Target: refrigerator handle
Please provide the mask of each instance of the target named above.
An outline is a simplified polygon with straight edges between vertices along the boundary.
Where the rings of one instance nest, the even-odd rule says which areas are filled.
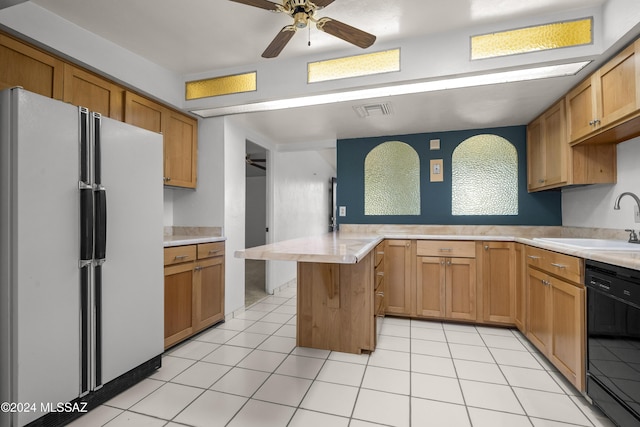
[[[95,251],[94,258],[100,265],[105,261],[106,255],[107,222],[107,209],[106,190],[103,186],[98,185],[94,193],[95,197]]]
[[[93,258],[94,242],[94,223],[93,190],[92,186],[80,182],[80,232],[81,236],[80,245],[80,262],[79,267],[81,268],[91,263]]]

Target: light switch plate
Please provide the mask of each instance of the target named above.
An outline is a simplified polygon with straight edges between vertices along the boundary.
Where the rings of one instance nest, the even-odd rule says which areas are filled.
[[[441,159],[431,159],[430,162],[430,182],[444,182],[443,160]]]
[[[340,206],[339,209],[339,216],[341,217],[345,217],[346,215],[346,206]]]
[[[434,140],[430,140],[430,150],[439,150],[440,148],[440,139],[432,139]]]

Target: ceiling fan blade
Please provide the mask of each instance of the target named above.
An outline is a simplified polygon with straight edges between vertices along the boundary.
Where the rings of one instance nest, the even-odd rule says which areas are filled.
[[[278,4],[271,2],[267,0],[229,0],[239,3],[260,8],[272,11],[279,11]]]
[[[291,25],[283,27],[263,53],[261,57],[268,58],[272,58],[277,57],[291,39],[297,30],[295,26]]]
[[[329,18],[320,18],[316,24],[318,29],[341,39],[364,49],[369,47],[376,41],[376,36],[373,35],[339,21]]]
[[[323,8],[329,5],[335,1],[333,0],[310,0],[319,8]]]

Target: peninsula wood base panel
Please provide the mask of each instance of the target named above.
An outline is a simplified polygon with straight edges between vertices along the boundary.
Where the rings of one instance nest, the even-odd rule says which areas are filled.
[[[297,307],[297,346],[359,354],[365,351],[374,351],[376,328],[374,304],[374,255],[370,254],[356,264],[317,263],[298,262]]]

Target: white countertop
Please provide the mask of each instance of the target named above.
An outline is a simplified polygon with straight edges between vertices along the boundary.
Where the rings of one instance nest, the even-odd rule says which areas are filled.
[[[536,240],[531,236],[514,235],[489,235],[481,233],[475,234],[416,234],[391,232],[387,234],[367,233],[337,232],[314,237],[295,239],[247,249],[234,252],[237,258],[326,263],[341,263],[345,264],[356,263],[369,253],[376,245],[385,239],[436,240],[464,240],[513,241],[574,256],[603,262],[629,268],[640,270],[640,249],[636,252],[626,252],[576,249],[551,242]]]

